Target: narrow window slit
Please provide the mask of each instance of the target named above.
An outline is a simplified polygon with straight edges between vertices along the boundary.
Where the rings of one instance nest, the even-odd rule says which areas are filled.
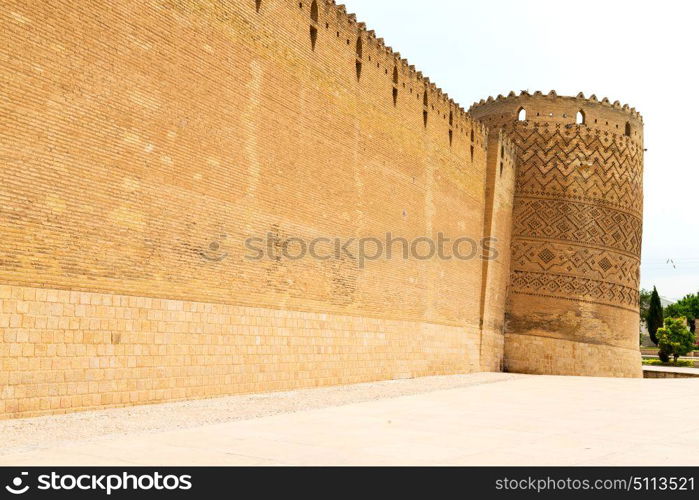
[[[311,47],[313,51],[315,51],[318,35],[318,29],[317,27],[319,19],[319,14],[318,5],[316,0],[314,0],[311,5],[310,14],[311,21],[310,30]]]
[[[393,73],[393,91],[392,89],[393,101],[394,107],[397,106],[398,95],[399,91],[398,89],[399,81],[399,77],[398,70],[397,66],[394,66]]]
[[[315,51],[316,44],[318,35],[318,31],[316,27],[314,26],[310,26],[310,30],[311,46],[313,51]]]
[[[356,47],[355,51],[356,59],[355,67],[356,71],[356,75],[358,82],[361,78],[362,70],[363,62],[362,64],[363,52],[363,44],[361,36],[358,36],[356,43]]]

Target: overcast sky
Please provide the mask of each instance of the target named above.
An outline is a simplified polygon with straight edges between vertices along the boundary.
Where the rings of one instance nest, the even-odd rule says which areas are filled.
[[[661,295],[673,299],[699,291],[699,155],[695,146],[699,141],[699,2],[663,1],[587,0],[583,2],[540,0],[345,0],[348,12],[353,12],[390,45],[466,109],[476,100],[514,91],[556,90],[560,95],[592,94],[627,103],[642,113],[645,125],[645,211],[642,268],[642,287],[649,288],[656,284]],[[676,267],[666,262],[672,258]]]

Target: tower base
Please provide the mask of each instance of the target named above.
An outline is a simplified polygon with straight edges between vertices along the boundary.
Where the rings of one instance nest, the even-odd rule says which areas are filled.
[[[593,344],[538,336],[507,333],[505,337],[504,355],[506,372],[553,375],[642,378],[641,355],[639,349],[629,349],[600,344]]]

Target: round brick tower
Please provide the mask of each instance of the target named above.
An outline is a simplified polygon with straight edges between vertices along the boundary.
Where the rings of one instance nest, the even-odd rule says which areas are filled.
[[[523,93],[480,102],[471,107],[470,113],[491,129],[502,129],[516,144],[517,168],[513,220],[511,274],[505,333],[505,364],[508,371],[543,374],[640,377],[642,373],[639,349],[639,274],[642,228],[643,120],[635,109],[592,96],[560,97],[553,91],[547,95]]]

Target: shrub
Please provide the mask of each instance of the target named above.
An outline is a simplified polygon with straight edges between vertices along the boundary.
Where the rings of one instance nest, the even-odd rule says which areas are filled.
[[[668,366],[683,367],[687,367],[694,368],[694,361],[690,360],[679,360],[675,363],[664,362],[658,359],[644,359],[642,364],[648,366]]]
[[[666,318],[664,328],[657,329],[657,334],[658,344],[660,349],[659,354],[660,359],[664,361],[672,356],[676,362],[679,357],[688,354],[694,350],[696,343],[696,336],[685,325],[685,319]]]

